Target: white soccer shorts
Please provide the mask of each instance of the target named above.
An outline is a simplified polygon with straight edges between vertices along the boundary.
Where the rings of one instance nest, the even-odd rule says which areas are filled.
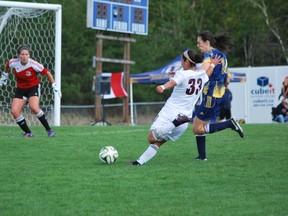
[[[150,130],[155,130],[155,133],[160,135],[162,139],[166,140],[166,141],[170,140],[175,141],[183,134],[188,127],[188,123],[183,124],[177,127],[174,126],[173,121],[177,116],[177,115],[181,113],[173,109],[170,109],[164,106],[154,120],[150,128]]]

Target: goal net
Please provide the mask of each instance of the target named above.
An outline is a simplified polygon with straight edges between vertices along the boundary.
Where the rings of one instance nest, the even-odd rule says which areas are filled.
[[[7,60],[17,57],[17,48],[19,45],[26,44],[30,46],[31,50],[31,58],[44,65],[53,75],[58,86],[61,86],[61,77],[60,73],[61,61],[61,5],[15,2],[0,1],[0,34],[1,48],[0,53],[1,65],[0,70],[3,71]],[[47,77],[43,77],[40,75],[41,86],[40,107],[44,112],[47,117],[47,119],[51,125],[60,126],[60,97],[55,97],[50,83]],[[16,87],[16,82],[14,74],[10,71],[7,85],[3,85],[0,89],[0,125],[15,125],[16,123],[10,112],[11,107],[14,94],[14,90]],[[23,113],[29,125],[35,126],[41,124],[35,115],[32,113],[27,105],[23,108]]]

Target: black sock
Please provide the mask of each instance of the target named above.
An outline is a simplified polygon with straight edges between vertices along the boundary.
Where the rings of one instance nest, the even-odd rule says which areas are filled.
[[[42,111],[37,115],[35,116],[37,116],[39,120],[45,128],[47,130],[45,131],[50,130],[51,130],[51,129],[45,115],[43,111]]]
[[[223,130],[227,128],[232,128],[233,124],[232,124],[231,120],[227,120],[227,121],[217,123],[213,123],[209,125],[209,133],[215,133],[215,132]]]
[[[19,125],[22,130],[26,133],[31,133],[31,130],[29,129],[25,119],[23,116],[20,116],[20,117],[16,119],[17,124]]]
[[[183,116],[182,114],[182,116],[179,114],[176,119],[175,119],[171,122],[173,123],[175,127],[177,127],[185,123],[190,122],[191,122],[191,119],[186,116]]]
[[[177,126],[181,125],[175,118],[172,123],[173,123],[175,127],[179,127]]]
[[[206,157],[206,135],[196,135],[196,140],[198,153],[200,158],[203,159],[207,158]]]

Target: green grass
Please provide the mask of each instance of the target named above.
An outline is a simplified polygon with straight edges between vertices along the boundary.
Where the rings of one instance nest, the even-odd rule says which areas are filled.
[[[20,128],[0,126],[0,216],[18,216],[89,215],[158,216],[213,215],[249,215],[253,216],[274,215],[280,216],[288,215],[288,125],[280,124],[265,124],[253,125],[243,125],[246,138],[242,139],[234,132],[227,130],[207,136],[207,151],[208,161],[198,161],[193,158],[197,157],[195,140],[190,127],[178,141],[167,143],[161,148],[156,157],[144,166],[134,167],[127,166],[127,162],[138,158],[148,146],[146,138],[150,126],[72,127],[55,127],[56,137],[52,139],[47,137],[43,127],[31,127],[36,137],[27,139],[22,138]],[[119,159],[115,164],[109,165],[102,164],[98,158],[98,154],[103,145],[111,145],[117,148],[119,153]]]

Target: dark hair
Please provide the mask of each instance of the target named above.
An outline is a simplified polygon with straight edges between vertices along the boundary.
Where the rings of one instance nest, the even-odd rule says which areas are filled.
[[[31,51],[29,46],[27,45],[21,45],[17,48],[17,52],[19,56],[22,50],[27,50],[30,54],[30,50]]]
[[[201,37],[204,42],[207,41],[209,41],[211,46],[216,48],[221,51],[225,53],[228,53],[230,50],[231,45],[232,47],[232,39],[229,34],[228,32],[224,32],[217,36],[215,36],[209,31],[203,31],[197,36]]]
[[[195,66],[197,62],[198,63],[202,63],[203,59],[203,55],[196,52],[195,50],[189,49],[187,53],[189,57],[193,62],[192,62],[188,59],[189,60],[190,64],[190,66]],[[183,60],[186,61],[187,59],[184,55],[184,52],[182,55]]]

